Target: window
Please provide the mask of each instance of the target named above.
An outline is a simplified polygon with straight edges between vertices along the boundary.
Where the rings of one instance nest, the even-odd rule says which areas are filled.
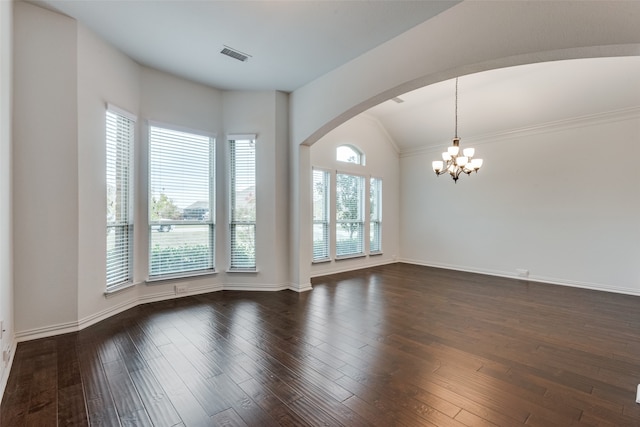
[[[256,181],[255,177],[256,173],[255,135],[235,135],[229,136],[230,150],[230,230],[231,252],[230,270],[256,270]]]
[[[378,178],[371,178],[370,181],[370,250],[369,248],[370,253],[374,253],[381,252],[381,240],[382,232],[381,234],[382,220],[382,180]]]
[[[329,173],[325,171],[313,169],[313,174],[313,261],[329,260]]]
[[[364,165],[364,156],[362,152],[355,147],[350,145],[342,145],[337,147],[336,154],[336,158],[338,161],[357,164]]]
[[[149,279],[182,276],[213,271],[214,247],[214,176],[214,139],[209,136],[159,127],[151,125],[149,132]]]
[[[364,217],[363,213],[364,207],[364,178],[360,176],[337,173],[336,178],[336,256],[339,257],[359,255],[364,253]]]
[[[132,182],[132,157],[135,127],[135,117],[112,106],[108,106],[106,113],[106,195],[107,199],[106,220],[106,290],[111,291],[119,286],[132,282],[132,258],[133,234],[131,194]]]

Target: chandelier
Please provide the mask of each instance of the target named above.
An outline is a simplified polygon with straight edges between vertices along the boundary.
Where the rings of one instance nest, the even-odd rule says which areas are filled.
[[[463,172],[468,175],[479,170],[483,163],[483,159],[473,158],[475,152],[475,148],[465,148],[461,154],[459,145],[460,139],[457,134],[458,122],[458,77],[455,81],[455,135],[453,139],[452,146],[448,147],[446,151],[442,153],[442,160],[432,161],[432,167],[437,176],[441,175],[445,173],[449,173],[456,184],[459,177]]]

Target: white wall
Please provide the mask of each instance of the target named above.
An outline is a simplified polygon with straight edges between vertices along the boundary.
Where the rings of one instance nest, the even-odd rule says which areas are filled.
[[[142,284],[148,278],[148,231],[147,222],[148,202],[147,198],[148,180],[148,120],[189,130],[206,132],[216,137],[216,146],[218,151],[224,135],[222,124],[223,106],[222,102],[223,96],[222,91],[182,79],[172,75],[142,66],[140,97],[140,115],[139,120],[140,140],[137,161],[136,213],[135,220],[137,225],[134,258],[136,274],[136,282],[142,283],[138,287],[139,297],[144,301],[151,301],[161,297],[170,298],[174,296],[173,286],[178,282],[186,284],[192,291],[221,290],[223,281],[220,274],[196,277],[179,281],[175,280],[160,281],[149,284]],[[217,156],[216,171],[217,189],[224,182],[221,167],[221,158]],[[220,218],[221,207],[217,201],[216,224],[216,245],[221,244],[217,234]],[[219,270],[219,248],[216,246],[216,270]]]
[[[287,184],[288,144],[288,95],[280,92],[269,91],[261,92],[229,91],[224,93],[224,126],[227,134],[257,133],[256,148],[256,191],[257,205],[256,238],[257,244],[256,253],[257,273],[233,273],[228,275],[227,282],[235,287],[260,287],[278,289],[289,287],[288,268],[288,188]],[[228,212],[224,211],[224,222],[220,224],[220,233],[226,236],[224,248],[228,247],[228,226],[222,231],[223,226],[228,223]],[[223,251],[224,259],[220,265],[223,269],[229,267],[228,251]],[[220,152],[226,160],[229,154],[226,140],[221,140],[225,147]],[[224,201],[221,206],[229,206]]]
[[[370,255],[354,258],[335,260],[335,186],[330,190],[332,219],[330,223],[330,252],[332,260],[328,262],[314,263],[311,267],[311,277],[389,263],[395,261],[399,253],[399,201],[400,185],[399,156],[395,146],[381,126],[373,119],[361,115],[347,122],[330,132],[313,145],[310,150],[311,166],[329,171],[331,175],[330,182],[335,183],[336,171],[351,173],[363,176],[367,179],[374,177],[382,179],[383,210],[382,215],[382,254]],[[365,154],[365,166],[336,161],[336,150],[339,145],[352,144]],[[306,251],[311,252],[313,248],[309,247]],[[308,229],[307,233],[312,234],[312,230]]]
[[[513,65],[574,58],[637,55],[640,48],[640,34],[637,30],[637,17],[640,13],[640,2],[549,2],[462,2],[446,11],[294,91],[290,97],[291,146],[293,178],[302,181],[300,186],[293,182],[291,198],[292,209],[290,216],[294,239],[291,244],[291,279],[303,287],[306,281],[308,258],[305,251],[309,244],[306,231],[312,226],[308,207],[311,202],[310,186],[302,182],[310,173],[304,148],[297,148],[301,144],[311,145],[328,132],[368,108],[410,90],[465,74]]]
[[[130,292],[115,295],[108,300],[103,296],[106,280],[105,256],[106,248],[105,219],[106,203],[105,172],[105,111],[107,102],[137,115],[139,110],[140,87],[140,69],[139,65],[103,41],[81,24],[77,24],[77,35],[78,151],[78,241],[79,245],[77,290],[78,298],[78,321],[89,322],[101,312],[111,310],[113,306],[126,303],[131,297]],[[140,145],[138,140],[135,147]]]
[[[0,335],[0,353],[5,350],[12,351],[14,346],[13,333],[14,329],[13,290],[12,222],[12,195],[11,186],[12,150],[11,146],[12,130],[12,44],[13,1],[1,1],[0,6],[0,318],[4,330]],[[2,396],[8,379],[10,363],[6,361],[0,360],[0,396]]]
[[[74,323],[77,318],[78,248],[78,224],[77,79],[76,22],[70,19],[23,2],[15,2],[14,22],[13,187],[15,331],[55,328]]]
[[[448,175],[436,177],[430,167],[431,161],[439,158],[440,152],[426,152],[401,158],[401,261],[506,276],[517,276],[516,269],[526,269],[534,280],[640,295],[640,277],[637,266],[640,258],[640,227],[637,214],[640,210],[640,194],[637,190],[640,174],[636,164],[640,153],[640,110],[631,110],[541,127],[533,131],[515,132],[483,140],[463,139],[460,146],[476,148],[476,155],[485,159],[485,164],[477,175],[462,176],[456,185]]]
[[[15,335],[24,339],[76,329],[140,302],[173,297],[173,281],[150,285],[142,283],[146,278],[146,119],[217,133],[219,146],[224,144],[227,132],[256,132],[259,140],[258,274],[227,274],[225,148],[218,151],[217,274],[185,281],[192,293],[223,289],[309,289],[311,237],[310,193],[311,149],[298,145],[320,136],[364,107],[404,89],[474,69],[524,61],[625,52],[635,49],[640,38],[631,12],[640,6],[632,4],[614,8],[581,3],[582,18],[570,22],[575,33],[567,38],[564,18],[574,6],[500,5],[499,15],[512,25],[495,27],[494,5],[480,11],[478,5],[463,3],[438,18],[296,91],[289,107],[287,95],[275,92],[224,92],[139,66],[109,47],[73,20],[24,2],[15,3],[13,147],[14,283]],[[104,102],[113,103],[139,116],[137,155],[135,263],[135,287],[105,299],[104,290],[104,111]],[[525,267],[541,277],[600,283],[596,270],[584,277],[557,266],[519,265],[520,259],[512,259],[502,265],[486,265],[469,257],[460,260],[460,265],[500,272]],[[478,29],[490,42],[478,51],[469,43],[464,53],[454,57],[436,36],[450,34],[451,21],[464,25],[466,35],[456,32],[459,43],[476,36],[472,29]],[[446,262],[439,252],[427,257],[409,240],[402,256],[422,262]],[[420,47],[419,67],[403,67],[397,60],[415,47]],[[355,260],[336,263],[325,270],[315,265],[313,274],[363,266]],[[535,38],[517,25],[525,23],[536,30],[544,22],[548,31]],[[393,236],[384,235],[384,257],[393,256]],[[384,221],[385,233],[394,228],[385,202]],[[393,186],[384,163],[384,197]],[[417,170],[408,158],[399,162],[408,172]],[[597,15],[599,28],[585,26]],[[289,116],[293,133],[287,144]],[[490,175],[489,160],[482,174]],[[439,40],[425,47],[425,40]],[[492,154],[487,143],[487,160]],[[596,47],[612,43],[607,49]]]
[[[21,340],[77,330],[140,303],[175,297],[174,285],[179,282],[188,286],[188,294],[226,289],[276,290],[289,288],[288,259],[288,94],[276,92],[225,92],[139,65],[74,20],[21,1],[16,7],[16,62],[14,128],[13,213],[15,217],[15,289],[16,337]],[[217,193],[216,274],[187,279],[147,282],[148,237],[147,218],[147,156],[148,120],[212,134],[217,137]],[[135,161],[134,286],[105,297],[105,187],[105,109],[108,102],[138,116]],[[256,133],[258,137],[257,273],[228,273],[227,160],[227,133]]]

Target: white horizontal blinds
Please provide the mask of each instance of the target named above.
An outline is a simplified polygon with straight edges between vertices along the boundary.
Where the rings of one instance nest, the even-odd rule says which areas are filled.
[[[312,178],[313,192],[313,260],[323,260],[329,258],[329,172],[314,169]]]
[[[382,248],[381,246],[382,214],[382,180],[378,178],[371,178],[370,183],[370,253],[381,252]]]
[[[175,130],[151,125],[149,129],[149,233],[150,279],[165,276],[182,276],[213,269],[214,249],[214,211],[213,207],[214,193],[214,139],[209,136]]]
[[[364,254],[364,249],[364,178],[360,176],[338,173],[336,175],[336,257]]]
[[[256,156],[255,137],[247,136],[230,136],[230,211],[231,257],[230,266],[231,270],[255,270],[256,266],[256,238]]]
[[[106,193],[107,197],[106,224],[106,287],[107,291],[132,280],[132,239],[133,235],[131,199],[132,193],[132,157],[135,128],[135,121],[132,116],[124,114],[109,108],[106,112]]]

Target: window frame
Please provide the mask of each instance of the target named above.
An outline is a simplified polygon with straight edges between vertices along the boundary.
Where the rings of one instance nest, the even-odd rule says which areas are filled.
[[[367,219],[365,216],[365,204],[366,180],[365,175],[348,172],[336,171],[335,186],[335,208],[333,209],[335,213],[335,230],[334,234],[335,256],[336,260],[366,256],[365,239],[365,230]],[[356,206],[358,217],[355,221],[353,220],[347,221],[339,219],[338,211],[340,204],[338,200],[340,193],[338,188],[340,179],[340,175],[357,178],[360,184],[359,192]],[[338,230],[341,224],[359,224],[360,243],[359,241],[360,252],[339,253],[339,247]]]
[[[105,166],[106,216],[105,275],[105,293],[108,294],[133,285],[134,206],[134,155],[136,135],[136,128],[137,116],[111,104],[106,104],[105,117]],[[119,210],[116,206],[114,215],[117,219],[117,210],[124,218],[120,221],[109,221],[109,179],[109,175],[113,172],[115,178],[118,174],[117,167],[123,163],[126,167],[126,175],[125,194],[119,194],[117,182],[115,186],[114,195],[115,200],[125,197],[124,207]],[[115,245],[122,240],[116,236],[124,233],[126,248],[125,252],[117,251],[115,263],[109,255],[109,240],[110,228],[114,233]],[[113,162],[115,171],[110,171],[110,128],[115,125],[116,146],[114,147],[116,152]],[[126,146],[122,147],[119,140],[121,120],[125,121],[128,128]],[[113,282],[109,281],[110,270],[114,269],[125,269],[125,274],[116,276],[124,278]],[[119,152],[124,148],[126,158],[124,162],[120,160]],[[115,116],[115,123],[110,123],[110,115]]]
[[[336,147],[336,161],[343,163],[359,165],[364,166],[365,164],[365,153],[360,149],[356,146],[352,144],[342,144]],[[340,149],[347,149],[353,152],[356,157],[355,161],[351,161],[347,159],[345,160],[340,158]]]
[[[228,161],[228,176],[229,192],[228,203],[229,233],[229,265],[228,272],[257,272],[257,178],[257,151],[258,143],[256,134],[229,134],[227,137],[227,145],[229,153],[227,157]],[[237,181],[235,160],[236,156],[235,146],[238,141],[250,141],[249,144],[253,144],[253,157],[252,174],[254,193],[253,195],[255,206],[252,220],[243,219],[239,220],[235,218],[237,193],[235,187]],[[236,246],[238,227],[248,227],[253,229],[250,232],[253,248],[253,253],[252,258],[247,258],[252,261],[249,266],[234,263],[238,258],[239,251]]]
[[[331,245],[332,241],[331,236],[331,186],[332,188],[331,172],[325,169],[312,167],[312,223],[312,263],[319,263],[331,261]],[[315,215],[316,211],[315,203],[316,199],[315,194],[315,185],[316,181],[314,176],[316,172],[321,173],[323,178],[323,184],[324,193],[322,197],[322,202],[324,206],[324,219],[316,219]],[[324,250],[327,256],[316,257],[315,230],[316,225],[321,225],[323,229],[322,235],[325,239]]]
[[[216,201],[216,174],[215,160],[216,135],[210,132],[183,127],[177,125],[148,120],[147,126],[148,134],[148,153],[147,157],[148,175],[147,202],[148,200],[147,219],[148,245],[149,252],[147,257],[148,269],[148,283],[166,280],[198,276],[216,273],[215,265],[216,251]],[[182,134],[186,136],[192,135],[195,139],[208,138],[208,179],[209,217],[198,220],[170,219],[152,220],[152,198],[155,194],[152,190],[153,182],[153,167],[152,156],[153,152],[152,141],[153,134],[152,127],[168,133]],[[170,271],[153,274],[153,232],[156,227],[160,232],[164,226],[169,232],[176,227],[190,227],[203,225],[208,227],[207,245],[209,253],[206,259],[207,264],[206,268],[198,268],[175,271]]]
[[[383,192],[382,188],[383,184],[383,179],[379,177],[371,176],[369,180],[369,211],[370,215],[369,220],[369,255],[377,255],[382,254],[382,215],[383,205],[382,200]],[[372,233],[377,234],[378,247],[376,249],[372,249],[373,246]],[[375,195],[375,204],[373,201]]]

